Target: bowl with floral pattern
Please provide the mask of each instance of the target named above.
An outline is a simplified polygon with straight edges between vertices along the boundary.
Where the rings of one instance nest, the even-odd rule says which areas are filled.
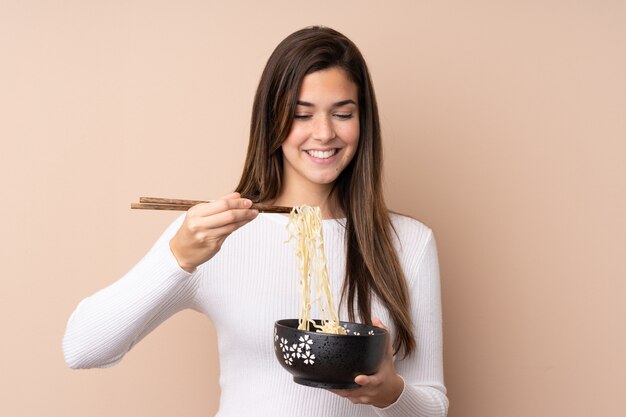
[[[369,325],[341,321],[339,325],[346,330],[346,334],[331,334],[318,332],[312,325],[310,331],[298,330],[299,319],[284,319],[276,322],[274,328],[274,347],[277,360],[285,369],[293,375],[294,382],[303,385],[320,388],[333,389],[349,389],[359,387],[354,381],[356,376],[361,374],[370,375],[377,372],[383,360],[388,342],[389,334],[385,329]],[[320,320],[314,320],[318,324],[322,325]]]

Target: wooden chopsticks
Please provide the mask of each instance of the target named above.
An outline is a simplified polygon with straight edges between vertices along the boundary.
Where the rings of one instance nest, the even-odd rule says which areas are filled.
[[[131,203],[131,209],[169,210],[185,211],[197,204],[211,202],[211,200],[188,200],[148,197],[140,197],[139,203]],[[264,213],[289,213],[292,211],[292,207],[278,206],[254,203],[251,208]]]

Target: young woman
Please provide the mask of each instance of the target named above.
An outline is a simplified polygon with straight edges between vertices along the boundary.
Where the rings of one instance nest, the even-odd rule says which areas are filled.
[[[166,319],[182,309],[193,308],[212,319],[218,335],[222,391],[218,416],[446,416],[448,403],[443,382],[440,287],[436,245],[431,230],[416,220],[389,212],[384,204],[381,182],[382,163],[380,129],[375,95],[365,61],[354,44],[340,33],[325,27],[309,27],[293,33],[279,44],[266,65],[254,100],[249,146],[243,174],[235,192],[211,203],[197,205],[175,221],[146,255],[126,276],[80,303],[69,320],[64,340],[65,358],[71,368],[106,367],[119,362],[127,351]],[[253,201],[289,206],[306,204],[321,207],[328,267],[334,298],[341,299],[340,318],[388,326],[393,337],[384,364],[376,375],[357,375],[355,390],[324,390],[296,385],[274,358],[272,334],[275,320],[295,317],[299,311],[298,274],[292,246],[285,244],[287,217],[279,214],[259,214],[250,208]]]

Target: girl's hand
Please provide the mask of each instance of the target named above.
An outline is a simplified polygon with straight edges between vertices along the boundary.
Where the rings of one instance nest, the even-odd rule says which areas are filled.
[[[355,378],[355,382],[361,386],[357,388],[348,390],[329,390],[340,396],[348,399],[355,404],[369,404],[381,408],[387,407],[392,404],[398,399],[404,388],[404,380],[396,373],[393,361],[393,350],[391,340],[389,340],[387,352],[379,370],[376,374],[370,375],[359,375]],[[388,330],[377,317],[373,321],[374,325]]]
[[[189,272],[193,272],[195,268],[212,258],[220,249],[225,239],[233,232],[258,216],[258,211],[249,209],[252,204],[251,200],[241,198],[240,193],[233,193],[212,202],[199,204],[194,206],[188,210],[183,223],[178,231],[170,241],[170,247],[181,268]]]

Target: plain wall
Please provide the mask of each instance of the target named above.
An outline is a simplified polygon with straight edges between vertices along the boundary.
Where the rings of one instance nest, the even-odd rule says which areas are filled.
[[[129,204],[144,195],[180,198],[212,198],[235,188],[245,156],[252,99],[263,65],[276,44],[291,32],[311,24],[324,24],[344,32],[360,47],[369,64],[379,99],[386,153],[386,194],[391,208],[422,220],[435,230],[439,248],[443,286],[445,377],[451,403],[450,417],[580,417],[621,414],[626,364],[625,305],[626,279],[626,4],[622,1],[318,1],[305,4],[291,1],[49,1],[7,0],[0,2],[0,214],[1,218],[0,357],[0,415],[13,417],[210,416],[217,410],[219,390],[215,335],[208,319],[194,312],[183,312],[162,325],[112,369],[75,371],[66,368],[60,345],[66,322],[78,301],[119,278],[140,259],[177,213],[129,210]]]

